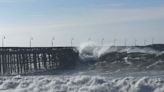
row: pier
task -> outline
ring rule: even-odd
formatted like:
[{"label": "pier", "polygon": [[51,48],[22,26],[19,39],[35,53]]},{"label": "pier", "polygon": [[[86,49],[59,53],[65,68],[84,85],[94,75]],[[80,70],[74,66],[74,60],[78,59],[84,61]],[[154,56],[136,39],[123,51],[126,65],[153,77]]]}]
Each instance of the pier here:
[{"label": "pier", "polygon": [[70,69],[75,67],[76,62],[78,59],[78,51],[73,47],[1,47],[0,50],[0,75],[8,75],[21,74],[25,74],[33,72],[50,70],[51,69]]}]

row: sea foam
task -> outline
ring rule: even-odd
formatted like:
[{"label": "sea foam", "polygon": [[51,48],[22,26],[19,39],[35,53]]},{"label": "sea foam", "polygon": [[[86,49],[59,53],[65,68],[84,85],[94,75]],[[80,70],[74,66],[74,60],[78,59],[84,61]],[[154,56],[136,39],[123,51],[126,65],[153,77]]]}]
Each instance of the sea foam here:
[{"label": "sea foam", "polygon": [[23,76],[19,76],[19,78],[11,77],[1,77],[0,92],[11,92],[12,89],[12,92],[164,92],[164,80],[161,78],[152,78],[146,77],[136,78],[132,77],[118,78],[111,79],[107,77],[95,76],[80,75],[76,76]]}]

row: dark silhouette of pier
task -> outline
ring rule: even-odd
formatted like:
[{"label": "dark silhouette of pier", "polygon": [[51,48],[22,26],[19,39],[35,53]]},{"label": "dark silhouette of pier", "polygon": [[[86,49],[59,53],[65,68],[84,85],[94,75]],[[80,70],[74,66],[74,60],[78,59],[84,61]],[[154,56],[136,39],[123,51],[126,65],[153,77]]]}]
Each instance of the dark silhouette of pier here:
[{"label": "dark silhouette of pier", "polygon": [[77,60],[78,60],[78,51],[76,51],[74,47],[1,47],[0,50],[0,74],[3,75],[8,75],[21,74],[25,74],[33,72],[49,70],[50,69],[67,69],[74,68]]}]

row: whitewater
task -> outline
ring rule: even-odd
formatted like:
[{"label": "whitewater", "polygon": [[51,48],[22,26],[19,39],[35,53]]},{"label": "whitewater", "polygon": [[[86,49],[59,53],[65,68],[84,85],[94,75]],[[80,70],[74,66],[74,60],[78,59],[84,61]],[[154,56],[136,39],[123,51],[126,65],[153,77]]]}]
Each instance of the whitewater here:
[{"label": "whitewater", "polygon": [[80,63],[78,63],[75,69],[69,70],[58,70],[50,74],[43,73],[39,75],[31,74],[29,75],[3,76],[0,77],[0,92],[164,92],[164,66],[163,68],[164,63],[163,59],[164,51],[162,50],[158,50],[147,47],[142,48],[138,47],[120,47],[118,48],[114,46],[98,46],[93,42],[87,42],[89,43],[84,43],[77,48],[78,52],[79,50]]}]

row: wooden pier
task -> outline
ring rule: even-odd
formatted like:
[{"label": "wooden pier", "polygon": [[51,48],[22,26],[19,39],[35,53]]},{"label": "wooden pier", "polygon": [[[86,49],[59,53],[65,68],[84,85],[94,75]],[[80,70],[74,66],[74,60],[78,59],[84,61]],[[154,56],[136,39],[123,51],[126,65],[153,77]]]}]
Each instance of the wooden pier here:
[{"label": "wooden pier", "polygon": [[10,75],[19,74],[23,74],[40,71],[52,69],[69,69],[75,67],[76,62],[78,59],[78,53],[75,49],[74,47],[1,47],[0,50],[0,75]]}]

